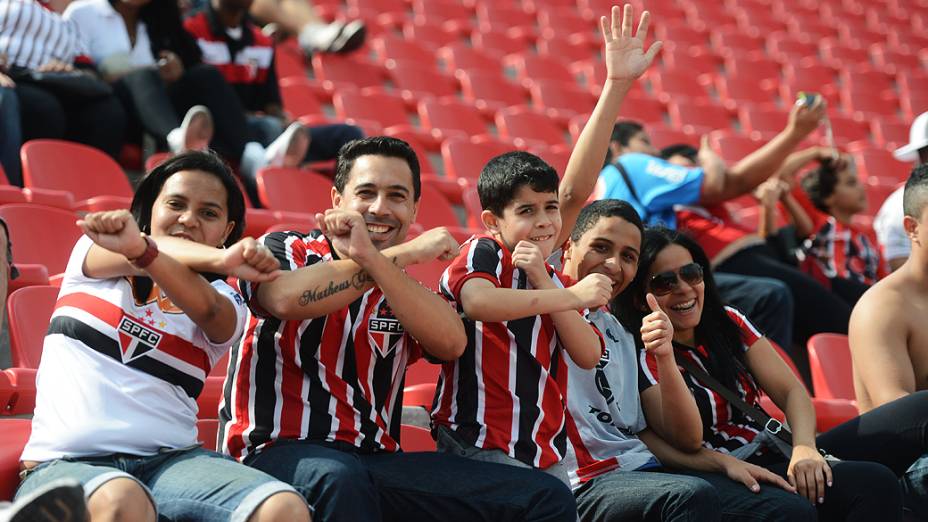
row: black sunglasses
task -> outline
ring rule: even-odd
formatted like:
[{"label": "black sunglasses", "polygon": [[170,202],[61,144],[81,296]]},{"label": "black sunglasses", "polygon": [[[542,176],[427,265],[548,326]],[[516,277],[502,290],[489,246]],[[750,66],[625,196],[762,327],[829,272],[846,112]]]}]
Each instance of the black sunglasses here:
[{"label": "black sunglasses", "polygon": [[704,276],[702,266],[694,262],[681,267],[676,271],[668,271],[657,274],[651,277],[649,281],[649,288],[652,293],[657,296],[667,295],[677,289],[681,280],[692,286],[702,283]]}]

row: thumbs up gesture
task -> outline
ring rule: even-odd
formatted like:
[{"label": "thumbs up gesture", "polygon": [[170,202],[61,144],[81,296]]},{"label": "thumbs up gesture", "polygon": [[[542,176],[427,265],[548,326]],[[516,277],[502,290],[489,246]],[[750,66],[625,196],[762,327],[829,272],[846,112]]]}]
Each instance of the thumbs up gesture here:
[{"label": "thumbs up gesture", "polygon": [[654,295],[649,292],[646,296],[647,304],[652,312],[643,318],[640,331],[645,350],[652,353],[656,356],[660,356],[673,355],[672,341],[674,332],[672,324],[667,316],[661,309]]}]

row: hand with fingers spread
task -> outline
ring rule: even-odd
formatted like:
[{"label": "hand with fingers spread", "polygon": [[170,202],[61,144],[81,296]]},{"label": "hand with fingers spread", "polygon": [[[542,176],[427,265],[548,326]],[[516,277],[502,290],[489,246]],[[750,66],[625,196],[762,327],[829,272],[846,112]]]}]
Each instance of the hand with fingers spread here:
[{"label": "hand with fingers spread", "polygon": [[139,227],[129,210],[119,210],[88,213],[82,219],[78,220],[77,224],[85,234],[95,243],[105,249],[122,255],[131,260],[142,256],[146,249],[147,243],[142,237]]},{"label": "hand with fingers spread", "polygon": [[222,263],[223,273],[241,279],[256,282],[265,282],[274,280],[281,274],[280,265],[270,250],[265,246],[249,236],[237,242],[230,247],[222,251],[223,255]]},{"label": "hand with fingers spread", "polygon": [[673,348],[672,344],[674,331],[672,324],[668,317],[662,310],[653,294],[649,293],[646,296],[646,300],[651,312],[651,313],[643,318],[640,331],[645,350],[655,354],[655,356],[673,356]]},{"label": "hand with fingers spread", "polygon": [[611,25],[606,16],[601,17],[600,23],[605,46],[605,61],[607,69],[607,78],[614,80],[627,81],[633,81],[642,75],[651,64],[662,46],[662,42],[654,42],[645,53],[644,42],[647,37],[650,18],[650,14],[646,11],[642,13],[636,33],[632,35],[633,9],[630,4],[625,4],[623,14],[618,6],[613,6],[611,14]]},{"label": "hand with fingers spread", "polygon": [[363,266],[365,261],[377,251],[371,240],[364,217],[359,212],[339,209],[329,209],[322,213],[317,213],[315,217],[317,224],[324,235],[328,237],[336,251],[339,255],[350,258]]},{"label": "hand with fingers spread", "polygon": [[535,244],[529,241],[524,240],[519,242],[513,250],[512,255],[513,266],[524,271],[530,284],[537,289],[548,286],[545,280],[550,280],[545,263],[545,259],[539,247]]},{"label": "hand with fingers spread", "polygon": [[428,230],[409,242],[414,248],[413,262],[409,264],[426,263],[438,259],[445,261],[453,260],[457,255],[460,249],[460,245],[445,227],[439,227]]},{"label": "hand with fingers spread", "polygon": [[577,301],[571,308],[580,310],[584,308],[595,309],[607,304],[612,294],[612,282],[609,277],[602,274],[592,273],[583,278],[584,279],[567,289],[576,297]]},{"label": "hand with fingers spread", "polygon": [[829,488],[833,483],[833,479],[831,467],[821,454],[812,446],[797,443],[793,448],[792,456],[787,471],[787,477],[791,485],[795,487],[799,494],[808,499],[814,504],[820,504],[824,502],[826,484]]},{"label": "hand with fingers spread", "polygon": [[750,490],[755,493],[760,491],[760,482],[767,483],[781,488],[792,493],[796,493],[796,488],[780,476],[764,468],[727,455],[720,454],[717,456],[722,462],[722,468],[727,477],[734,481],[742,483]]}]

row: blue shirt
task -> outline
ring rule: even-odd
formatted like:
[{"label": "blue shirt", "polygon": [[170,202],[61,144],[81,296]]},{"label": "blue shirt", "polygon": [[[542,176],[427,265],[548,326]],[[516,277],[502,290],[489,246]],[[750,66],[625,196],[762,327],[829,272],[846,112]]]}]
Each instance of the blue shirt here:
[{"label": "blue shirt", "polygon": [[687,168],[670,163],[660,158],[640,153],[629,153],[621,156],[618,160],[625,169],[635,189],[637,199],[633,196],[617,167],[611,164],[606,166],[600,173],[600,199],[618,199],[628,201],[639,214],[646,225],[654,225],[661,224],[670,228],[676,228],[675,205],[692,205],[699,202],[704,173],[702,168]]}]

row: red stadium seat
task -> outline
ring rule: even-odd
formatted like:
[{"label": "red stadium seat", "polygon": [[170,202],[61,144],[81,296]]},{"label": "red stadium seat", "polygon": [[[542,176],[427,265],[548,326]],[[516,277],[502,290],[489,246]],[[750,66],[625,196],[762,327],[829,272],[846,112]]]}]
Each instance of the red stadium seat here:
[{"label": "red stadium seat", "polygon": [[537,30],[533,22],[533,16],[521,8],[511,5],[500,4],[491,2],[481,2],[476,5],[476,16],[478,29],[483,32],[500,31],[522,39],[536,36]]},{"label": "red stadium seat", "polygon": [[468,138],[456,137],[446,140],[441,147],[441,152],[446,176],[461,179],[468,179],[476,182],[483,167],[490,159],[513,149],[513,147],[502,142],[496,141],[476,141]]},{"label": "red stadium seat", "polygon": [[890,72],[898,72],[906,70],[918,70],[921,66],[921,60],[917,54],[913,53],[908,53],[897,50],[887,48],[884,44],[877,44],[870,46],[871,56],[875,65],[885,71]]},{"label": "red stadium seat", "polygon": [[1,419],[0,424],[0,435],[5,443],[0,446],[0,500],[11,500],[19,484],[19,466],[20,456],[31,433],[31,419]]},{"label": "red stadium seat", "polygon": [[458,70],[458,77],[461,83],[463,99],[471,103],[486,116],[492,117],[499,110],[507,106],[525,104],[527,100],[525,88],[509,81],[499,72],[493,72],[482,70]]},{"label": "red stadium seat", "polygon": [[[411,265],[407,265],[405,268],[406,271],[412,278],[417,280],[427,287],[434,291],[438,291],[438,284],[442,274],[451,262],[439,260],[434,260],[430,262]],[[407,370],[407,385],[409,382],[409,370]]]},{"label": "red stadium seat", "polygon": [[384,64],[389,60],[395,60],[401,62],[413,62],[418,64],[422,67],[437,67],[432,50],[414,40],[405,39],[389,34],[385,34],[370,40],[370,44],[374,51],[375,57],[379,63]]},{"label": "red stadium seat", "polygon": [[902,97],[900,102],[903,110],[903,117],[908,120],[914,120],[917,116],[923,112],[928,111],[928,92],[924,91],[912,91],[907,95]]},{"label": "red stadium seat", "polygon": [[854,400],[856,397],[854,388],[851,356],[847,336],[840,334],[823,333],[812,336],[808,341],[808,351],[813,383],[817,397],[835,399],[843,399]]},{"label": "red stadium seat", "polygon": [[[416,363],[407,370],[406,381],[406,386],[403,392],[403,406],[421,407],[430,410],[432,405],[436,389],[436,383],[440,366],[436,365],[432,365],[424,361]],[[420,364],[435,367],[435,376],[430,381],[409,385],[409,374],[412,369]]]},{"label": "red stadium seat", "polygon": [[[350,19],[363,19],[371,28],[379,27],[398,28],[410,17],[404,0],[349,0],[347,10],[344,15]],[[337,11],[341,7],[337,5],[335,7]]]},{"label": "red stadium seat", "polygon": [[198,408],[198,418],[203,419],[214,419],[218,416],[219,406],[223,392],[223,384],[225,377],[225,368],[223,368],[222,376],[209,376],[206,380],[200,394],[197,398]]},{"label": "red stadium seat", "polygon": [[326,54],[315,54],[312,59],[313,70],[316,77],[322,84],[327,93],[331,94],[340,89],[345,88],[358,89],[366,87],[380,87],[384,84],[385,76],[385,70],[376,65],[340,55]]},{"label": "red stadium seat", "polygon": [[420,172],[423,177],[435,175],[436,171],[429,158],[429,154],[425,146],[420,140],[420,135],[416,133],[406,130],[396,130],[393,128],[387,130],[386,135],[406,141],[416,154],[420,165]]},{"label": "red stadium seat", "polygon": [[14,367],[37,369],[41,358],[44,340],[59,292],[59,288],[50,286],[35,286],[20,289],[12,293],[7,301],[11,354],[12,363]]},{"label": "red stadium seat", "polygon": [[308,69],[304,54],[295,41],[292,40],[275,46],[275,67],[278,78],[299,77],[306,77],[308,73]]},{"label": "red stadium seat", "polygon": [[[406,388],[423,384],[432,386],[432,391],[434,395],[434,387],[437,382],[441,369],[441,365],[430,363],[423,359],[421,359],[407,368],[405,379],[405,384]],[[404,403],[407,401],[404,396]]]},{"label": "red stadium seat", "polygon": [[566,59],[572,62],[576,62],[595,58],[599,53],[598,49],[594,49],[587,41],[577,41],[567,38],[561,38],[556,37],[552,38],[539,39],[537,43],[538,53],[543,56],[557,57],[561,60]]},{"label": "red stadium seat", "polygon": [[724,106],[730,111],[735,111],[739,107],[752,104],[762,106],[775,104],[779,97],[774,90],[764,88],[763,84],[759,85],[757,80],[742,76],[727,77],[718,75],[715,79],[716,91]]},{"label": "red stadium seat", "polygon": [[690,103],[682,99],[681,101],[671,101],[668,105],[668,111],[672,126],[692,134],[703,134],[713,130],[731,128],[731,120],[727,111],[724,107],[710,103]]},{"label": "red stadium seat", "polygon": [[842,104],[842,108],[845,112],[854,116],[860,120],[869,120],[874,118],[889,117],[891,118],[896,117],[899,110],[899,106],[895,97],[882,96],[866,93],[862,93],[846,90],[842,90],[840,94]]},{"label": "red stadium seat", "polygon": [[437,227],[451,227],[460,228],[460,223],[451,205],[442,193],[435,187],[427,183],[423,183],[421,187],[421,202],[416,219],[416,223],[420,224],[426,230]]},{"label": "red stadium seat", "polygon": [[692,77],[704,74],[716,75],[720,73],[722,59],[714,55],[707,53],[704,47],[694,47],[674,46],[661,52],[662,59],[666,70],[671,71],[679,71],[687,73]]},{"label": "red stadium seat", "polygon": [[526,106],[514,106],[500,110],[497,114],[495,120],[500,136],[505,139],[511,139],[518,148],[526,148],[542,144],[551,145],[566,144],[564,133],[561,128],[554,124],[548,116],[537,112]]},{"label": "red stadium seat", "polygon": [[430,132],[436,140],[441,141],[455,135],[468,136],[477,136],[489,133],[486,122],[472,105],[466,104],[453,99],[444,99],[438,100],[430,99],[421,101],[418,106],[419,117],[423,128]]},{"label": "red stadium seat", "polygon": [[407,21],[403,26],[403,36],[408,40],[416,41],[423,45],[436,49],[453,43],[459,41],[459,35],[455,33],[446,31],[437,23]]},{"label": "red stadium seat", "polygon": [[258,194],[263,205],[269,209],[282,211],[313,214],[322,212],[331,207],[331,180],[319,174],[303,170],[288,168],[266,168],[259,170],[257,177]]},{"label": "red stadium seat", "polygon": [[201,418],[197,420],[198,440],[204,449],[215,451],[217,446],[218,423],[218,419],[212,418]]},{"label": "red stadium seat", "polygon": [[486,31],[480,30],[474,31],[471,35],[471,41],[473,48],[484,52],[502,56],[525,50],[527,43],[524,35],[512,34],[506,31],[496,30]]},{"label": "red stadium seat", "polygon": [[818,41],[822,39],[838,37],[835,29],[829,25],[822,22],[816,12],[813,17],[798,16],[796,12],[787,22],[787,29],[792,35],[802,41]]},{"label": "red stadium seat", "polygon": [[462,35],[467,34],[472,28],[471,17],[473,12],[469,8],[459,3],[445,0],[416,0],[412,3],[416,22],[424,21],[441,22],[443,28],[447,31]]},{"label": "red stadium seat", "polygon": [[411,452],[431,452],[436,451],[436,443],[432,438],[429,430],[417,426],[401,424],[400,444],[404,451]]},{"label": "red stadium seat", "polygon": [[579,113],[590,113],[597,102],[590,93],[575,84],[565,84],[561,82],[556,82],[539,80],[533,83],[530,89],[531,98],[534,106],[554,118],[565,123],[572,117]]},{"label": "red stadium seat", "polygon": [[870,54],[866,47],[858,46],[853,46],[840,43],[831,38],[827,38],[819,42],[820,51],[824,62],[839,68],[848,67],[854,67],[860,65],[868,65],[870,62]]},{"label": "red stadium seat", "polygon": [[804,58],[818,56],[818,46],[815,42],[809,41],[800,41],[793,36],[785,33],[775,32],[767,36],[767,51],[773,58],[782,63],[797,62]]},{"label": "red stadium seat", "polygon": [[784,65],[783,70],[785,78],[792,83],[799,83],[803,87],[808,84],[807,90],[815,92],[822,92],[822,89],[827,87],[834,91],[833,87],[836,82],[835,70],[831,67],[812,60],[806,60],[796,63],[789,63]]},{"label": "red stadium seat", "polygon": [[709,99],[709,93],[696,80],[694,76],[684,71],[657,71],[648,75],[653,90],[663,102],[685,98],[693,100],[705,100]]},{"label": "red stadium seat", "polygon": [[710,134],[710,142],[713,148],[727,163],[731,165],[739,161],[763,145],[765,141],[752,139],[745,136],[733,134],[729,132],[721,132],[717,131]]},{"label": "red stadium seat", "polygon": [[901,121],[894,119],[876,118],[870,121],[870,128],[876,145],[882,147],[889,149],[895,149],[909,142],[909,135],[910,125]]},{"label": "red stadium seat", "polygon": [[712,45],[716,52],[722,55],[744,55],[755,52],[764,48],[765,43],[762,37],[750,35],[736,28],[726,27],[713,28],[710,38]]},{"label": "red stadium seat", "polygon": [[517,79],[527,87],[536,81],[543,80],[557,81],[570,84],[575,83],[576,79],[569,69],[566,63],[555,57],[521,53],[515,53],[504,58],[504,65],[514,70]]},{"label": "red stadium seat", "polygon": [[[64,272],[72,249],[82,233],[76,224],[77,216],[72,212],[57,208],[28,204],[12,204],[0,206],[0,216],[8,225],[11,240],[15,248],[14,259],[15,263],[44,265],[52,276]],[[41,240],[36,239],[36,234],[41,231]]]},{"label": "red stadium seat", "polygon": [[[896,160],[890,151],[883,149],[865,149],[853,151],[853,156],[862,180],[870,184],[890,185],[905,181],[908,177],[911,167],[907,164]],[[871,182],[871,178],[880,178],[886,182]]]},{"label": "red stadium seat", "polygon": [[684,48],[695,46],[704,47],[708,45],[709,40],[709,36],[706,31],[696,29],[688,22],[684,20],[679,20],[656,24],[654,31],[656,39],[659,39],[666,43],[668,42],[673,44],[679,48]]},{"label": "red stadium seat", "polygon": [[768,138],[784,129],[788,121],[788,114],[785,110],[767,109],[757,109],[749,107],[742,107],[739,111],[739,119],[743,131],[749,134],[752,139],[761,139]]},{"label": "red stadium seat", "polygon": [[732,55],[725,59],[725,67],[730,77],[744,79],[752,80],[756,82],[761,82],[766,80],[773,81],[779,81],[781,73],[781,66],[776,62],[764,57],[754,56],[742,56]]},{"label": "red stadium seat", "polygon": [[435,68],[408,62],[396,62],[389,64],[388,68],[395,87],[399,92],[408,107],[415,107],[418,101],[429,98],[448,97],[456,97],[458,84],[454,79],[438,72]]},{"label": "red stadium seat", "polygon": [[438,50],[438,56],[444,67],[444,70],[450,73],[461,69],[472,70],[479,70],[500,74],[502,70],[500,63],[500,58],[498,55],[468,46],[462,42],[458,42],[444,47]]},{"label": "red stadium seat", "polygon": [[653,126],[652,128],[645,129],[653,145],[658,148],[662,148],[668,146],[678,144],[688,144],[699,148],[700,136],[686,133],[679,130],[672,129],[662,126]]},{"label": "red stadium seat", "polygon": [[333,97],[333,103],[337,116],[351,123],[372,122],[385,128],[390,127],[416,132],[424,143],[431,144],[433,140],[429,134],[412,126],[409,116],[406,111],[406,106],[402,97],[391,93],[371,91],[342,90],[335,93]]},{"label": "red stadium seat", "polygon": [[846,68],[840,72],[840,76],[843,88],[863,93],[865,92],[877,95],[893,91],[894,76],[885,72],[870,68],[864,68],[850,69]]},{"label": "red stadium seat", "polygon": [[9,368],[0,373],[0,392],[2,396],[0,400],[0,405],[3,409],[0,415],[31,415],[35,409],[36,381],[37,370],[32,368]]},{"label": "red stadium seat", "polygon": [[558,146],[537,148],[529,151],[538,156],[554,168],[560,178],[563,178],[572,150],[569,146]]},{"label": "red stadium seat", "polygon": [[859,121],[851,117],[834,114],[828,114],[830,119],[835,141],[839,146],[844,146],[851,142],[869,139],[869,127],[867,123],[863,121]]},{"label": "red stadium seat", "polygon": [[22,146],[21,150],[24,184],[26,188],[46,189],[69,192],[74,196],[76,207],[83,210],[109,210],[129,207],[133,195],[133,191],[128,179],[115,161],[103,152],[88,146],[72,142],[42,139],[29,141]]},{"label": "red stadium seat", "polygon": [[581,16],[574,6],[573,8],[548,8],[538,11],[538,20],[542,38],[552,38],[557,36],[568,37],[577,41],[591,44],[597,41],[597,34],[593,31],[598,31],[598,24],[591,21]]},{"label": "red stadium seat", "polygon": [[311,80],[307,78],[296,78],[292,77],[279,80],[279,86],[283,107],[293,118],[301,120],[304,124],[324,124],[330,122],[325,114],[317,96]]}]

